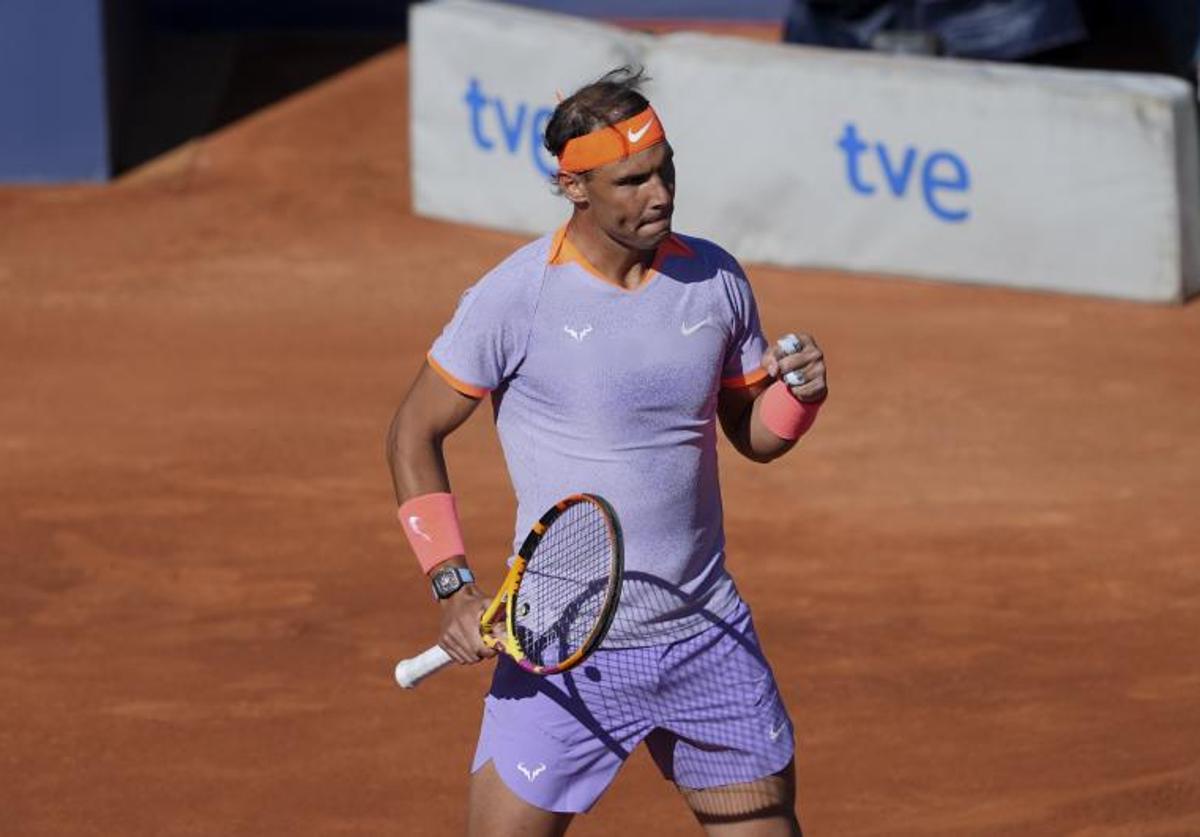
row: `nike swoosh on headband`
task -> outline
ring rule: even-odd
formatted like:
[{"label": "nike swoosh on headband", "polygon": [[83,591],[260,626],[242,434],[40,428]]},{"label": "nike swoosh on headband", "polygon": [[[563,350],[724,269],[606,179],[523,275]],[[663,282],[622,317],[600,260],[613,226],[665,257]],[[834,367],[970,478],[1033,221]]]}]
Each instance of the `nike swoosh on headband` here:
[{"label": "nike swoosh on headband", "polygon": [[627,136],[630,143],[637,143],[646,133],[654,122],[654,118],[652,116],[648,122],[637,131],[636,132],[631,129],[627,129]]}]

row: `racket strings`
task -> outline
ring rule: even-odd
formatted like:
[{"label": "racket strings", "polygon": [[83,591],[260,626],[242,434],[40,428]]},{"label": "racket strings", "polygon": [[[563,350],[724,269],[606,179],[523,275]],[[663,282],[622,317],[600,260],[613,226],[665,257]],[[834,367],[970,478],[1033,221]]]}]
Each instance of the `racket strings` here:
[{"label": "racket strings", "polygon": [[517,641],[529,662],[539,666],[553,666],[583,648],[605,616],[612,573],[614,549],[610,525],[603,511],[591,502],[584,501],[571,505],[548,526],[532,555],[514,600],[514,625]]}]

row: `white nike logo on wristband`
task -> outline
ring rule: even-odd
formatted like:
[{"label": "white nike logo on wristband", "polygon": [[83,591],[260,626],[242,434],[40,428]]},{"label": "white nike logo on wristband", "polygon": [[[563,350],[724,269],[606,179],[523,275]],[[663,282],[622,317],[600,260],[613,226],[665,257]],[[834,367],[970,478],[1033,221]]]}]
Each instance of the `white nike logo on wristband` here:
[{"label": "white nike logo on wristband", "polygon": [[433,538],[420,529],[420,518],[414,515],[408,517],[408,523],[413,532],[423,538],[427,541],[432,542]]}]

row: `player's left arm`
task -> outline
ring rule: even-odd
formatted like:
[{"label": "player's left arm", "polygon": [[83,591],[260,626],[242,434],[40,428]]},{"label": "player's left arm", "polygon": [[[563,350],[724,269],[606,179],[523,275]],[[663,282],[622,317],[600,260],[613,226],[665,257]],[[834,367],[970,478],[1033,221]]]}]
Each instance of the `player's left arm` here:
[{"label": "player's left arm", "polygon": [[[786,453],[795,445],[816,419],[817,412],[828,395],[824,354],[811,335],[797,333],[799,349],[789,354],[775,344],[763,354],[762,367],[770,376],[763,381],[747,386],[721,389],[718,400],[718,416],[725,434],[740,453],[757,462],[768,462]],[[791,386],[783,381],[784,376],[797,370],[802,376],[800,385]]]}]

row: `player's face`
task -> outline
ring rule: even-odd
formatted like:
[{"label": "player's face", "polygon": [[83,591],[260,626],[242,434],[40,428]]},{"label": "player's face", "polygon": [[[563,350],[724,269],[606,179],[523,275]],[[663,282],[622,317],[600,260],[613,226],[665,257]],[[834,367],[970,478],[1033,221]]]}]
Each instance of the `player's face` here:
[{"label": "player's face", "polygon": [[670,234],[674,204],[675,178],[672,148],[664,141],[631,157],[596,169],[585,182],[587,200],[594,222],[612,238],[632,249],[644,251],[653,249]]}]

